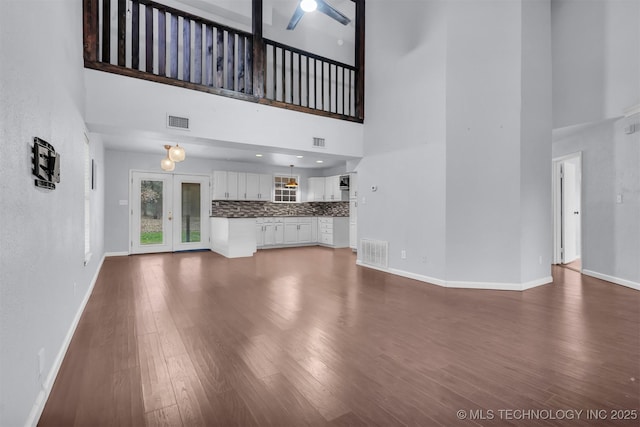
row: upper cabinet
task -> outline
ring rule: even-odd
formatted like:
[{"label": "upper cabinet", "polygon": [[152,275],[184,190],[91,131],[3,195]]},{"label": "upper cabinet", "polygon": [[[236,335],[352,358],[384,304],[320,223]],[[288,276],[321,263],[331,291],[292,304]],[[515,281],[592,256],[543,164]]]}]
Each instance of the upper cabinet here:
[{"label": "upper cabinet", "polygon": [[350,176],[349,191],[349,199],[357,199],[358,193],[357,189],[358,189],[358,179],[357,173],[350,173],[349,176]]},{"label": "upper cabinet", "polygon": [[238,172],[214,171],[213,176],[213,200],[237,200],[238,196]]},{"label": "upper cabinet", "polygon": [[213,200],[238,200],[267,201],[271,200],[272,179],[271,175],[267,174],[244,173],[223,171],[213,171]]},{"label": "upper cabinet", "polygon": [[342,191],[340,188],[340,175],[335,176],[325,177],[312,177],[308,179],[308,184],[307,201],[342,201]]},{"label": "upper cabinet", "polygon": [[272,177],[268,174],[263,174],[247,173],[241,175],[246,175],[245,186],[240,186],[239,193],[240,200],[265,201],[271,201],[272,185]]},{"label": "upper cabinet", "polygon": [[308,179],[307,201],[324,201],[325,185],[325,177],[312,177]]}]

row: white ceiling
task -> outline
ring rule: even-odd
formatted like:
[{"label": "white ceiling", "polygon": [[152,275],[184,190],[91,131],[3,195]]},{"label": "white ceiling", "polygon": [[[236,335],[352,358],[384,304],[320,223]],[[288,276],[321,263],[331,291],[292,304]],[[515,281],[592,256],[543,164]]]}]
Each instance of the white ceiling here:
[{"label": "white ceiling", "polygon": [[[144,135],[140,133],[125,132],[121,134],[101,134],[106,149],[153,154],[165,154],[163,146],[167,144],[172,145],[178,144],[184,147],[188,157],[212,159],[239,162],[255,163],[271,166],[284,166],[293,165],[299,168],[329,168],[343,165],[349,160],[358,159],[354,157],[335,155],[324,153],[319,149],[312,151],[281,149],[256,145],[238,144],[229,142],[190,138],[177,138],[173,135]],[[262,157],[255,156],[260,153]]]}]

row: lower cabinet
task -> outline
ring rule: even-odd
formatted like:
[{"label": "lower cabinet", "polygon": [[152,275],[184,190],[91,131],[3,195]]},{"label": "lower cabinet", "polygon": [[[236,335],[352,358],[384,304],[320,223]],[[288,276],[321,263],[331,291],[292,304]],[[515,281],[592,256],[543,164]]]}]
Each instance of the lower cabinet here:
[{"label": "lower cabinet", "polygon": [[320,217],[318,220],[318,242],[321,244],[337,248],[349,247],[349,217]]},{"label": "lower cabinet", "polygon": [[288,246],[305,245],[318,243],[322,245],[340,248],[349,246],[349,228],[348,217],[333,218],[329,217],[270,217],[268,218],[257,218],[255,223],[256,247],[261,248],[273,246]]},{"label": "lower cabinet", "polygon": [[312,217],[293,217],[291,218],[284,218],[284,244],[301,244],[312,243]]}]

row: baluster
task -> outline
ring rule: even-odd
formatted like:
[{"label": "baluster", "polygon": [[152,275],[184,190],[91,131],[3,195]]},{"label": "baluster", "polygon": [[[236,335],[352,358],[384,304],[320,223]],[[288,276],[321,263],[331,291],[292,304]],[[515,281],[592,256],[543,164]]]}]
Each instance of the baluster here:
[{"label": "baluster", "polygon": [[245,68],[246,82],[246,93],[253,94],[253,45],[252,38],[246,37],[246,58],[245,62],[246,64]]},{"label": "baluster", "polygon": [[132,4],[132,64],[132,68],[139,71],[139,52],[140,54],[139,29],[140,21],[139,17],[140,5],[136,0]]},{"label": "baluster", "polygon": [[281,87],[282,91],[282,102],[286,102],[286,53],[284,48],[281,48],[281,62],[282,60],[281,69],[282,83]]},{"label": "baluster", "polygon": [[166,11],[158,9],[158,74],[161,76],[166,76]]},{"label": "baluster", "polygon": [[153,10],[151,6],[145,4],[145,63],[145,71],[148,73],[153,73]]},{"label": "baluster", "polygon": [[195,53],[194,62],[194,82],[198,84],[202,84],[202,23],[194,21],[195,28],[194,33],[195,40],[194,41],[194,55]]},{"label": "baluster", "polygon": [[111,32],[110,28],[111,16],[111,11],[110,0],[103,0],[103,11],[102,46],[102,62],[110,63],[110,44]]},{"label": "baluster", "polygon": [[352,77],[353,73],[352,70],[349,70],[349,104],[348,114],[351,115],[352,115]]},{"label": "baluster", "polygon": [[328,63],[329,76],[328,85],[328,111],[333,111],[332,98],[332,91],[333,87],[332,74],[333,67],[331,63]]},{"label": "baluster", "polygon": [[183,76],[182,80],[187,82],[191,82],[191,49],[192,51],[191,42],[191,29],[190,24],[191,22],[189,18],[183,18]]},{"label": "baluster", "polygon": [[305,55],[306,60],[307,64],[306,71],[307,69],[307,93],[305,107],[307,107],[311,108],[311,70],[309,67],[309,57]]},{"label": "baluster", "polygon": [[273,95],[273,100],[277,100],[277,48],[274,44],[273,47],[273,78],[273,86],[274,90]]},{"label": "baluster", "polygon": [[170,77],[176,79],[178,78],[178,16],[174,14],[170,14],[170,19],[171,30],[170,35]]},{"label": "baluster", "polygon": [[126,17],[127,19],[126,6],[127,0],[118,0],[118,15],[117,38],[118,56],[117,60],[118,62],[118,66],[124,67],[126,64]]},{"label": "baluster", "polygon": [[206,25],[206,51],[205,55],[206,73],[206,86],[213,86],[213,66],[212,68],[213,60],[213,27],[209,25]]},{"label": "baluster", "polygon": [[224,67],[224,32],[220,28],[216,28],[217,34],[217,49],[216,56],[217,54],[216,63],[216,87],[221,88],[225,87],[223,83]]},{"label": "baluster", "polygon": [[324,82],[325,82],[324,74],[325,66],[325,62],[320,60],[321,64],[321,104],[320,108],[321,110],[325,110],[325,86]]},{"label": "baluster", "polygon": [[318,106],[317,99],[317,61],[314,57],[313,60],[313,68],[314,74],[313,78],[314,84],[314,109],[318,109],[317,104]]},{"label": "baluster", "polygon": [[342,114],[345,114],[345,69],[346,71],[345,67],[341,67],[342,69]]},{"label": "baluster", "polygon": [[299,52],[298,57],[298,105],[302,106],[302,56]]},{"label": "baluster", "polygon": [[235,90],[235,33],[228,32],[227,39],[227,81],[226,88],[230,90]]},{"label": "baluster", "polygon": [[245,93],[245,36],[239,35],[238,36],[238,86],[237,88],[238,92]]},{"label": "baluster", "polygon": [[294,92],[294,72],[293,55],[293,51],[289,51],[289,55],[290,75],[290,84],[291,92],[290,90],[291,104],[295,103],[294,102],[295,95]]}]

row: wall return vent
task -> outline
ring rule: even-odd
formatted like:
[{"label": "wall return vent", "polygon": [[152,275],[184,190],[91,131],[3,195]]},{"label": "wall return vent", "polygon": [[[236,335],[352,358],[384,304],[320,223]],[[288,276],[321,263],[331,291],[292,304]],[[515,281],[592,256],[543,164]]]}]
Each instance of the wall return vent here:
[{"label": "wall return vent", "polygon": [[388,268],[388,242],[384,241],[369,239],[361,239],[359,255],[361,256],[361,262],[366,265],[369,265],[385,269]]},{"label": "wall return vent", "polygon": [[313,148],[325,148],[325,139],[323,138],[314,137],[313,140],[313,145],[312,143]]},{"label": "wall return vent", "polygon": [[168,128],[184,130],[188,130],[189,128],[189,118],[170,115],[167,115],[167,126]]}]

